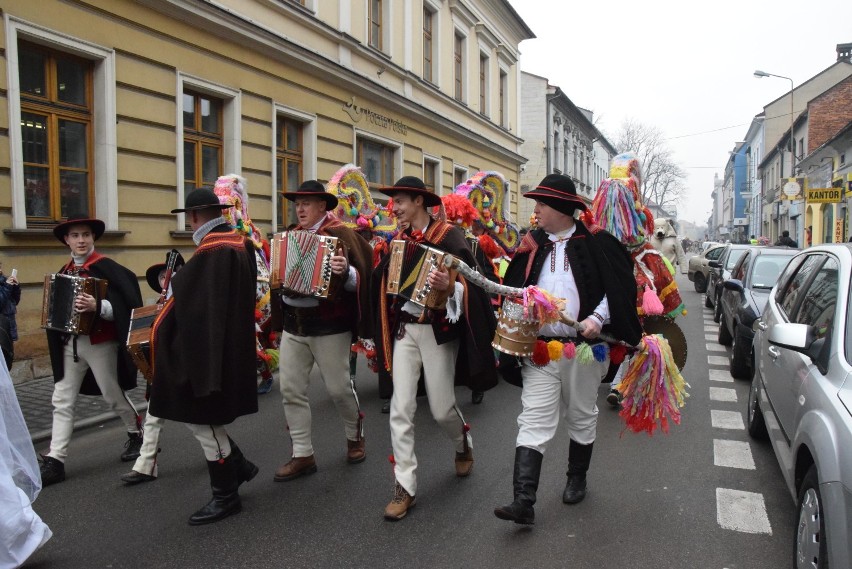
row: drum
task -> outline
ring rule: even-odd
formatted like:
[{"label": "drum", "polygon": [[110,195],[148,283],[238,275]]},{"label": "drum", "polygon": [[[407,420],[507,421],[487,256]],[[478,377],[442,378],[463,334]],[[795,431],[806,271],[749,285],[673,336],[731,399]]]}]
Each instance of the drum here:
[{"label": "drum", "polygon": [[98,315],[94,312],[77,312],[73,303],[79,294],[86,293],[101,301],[106,297],[108,281],[104,279],[89,278],[56,273],[45,275],[43,296],[42,319],[42,328],[75,335],[90,335]]},{"label": "drum", "polygon": [[153,305],[145,306],[133,309],[126,344],[127,349],[134,363],[149,383],[153,378],[153,371],[150,360],[150,337],[152,325],[164,305],[158,303]]},{"label": "drum", "polygon": [[516,356],[528,357],[532,355],[540,327],[540,323],[525,312],[525,306],[517,299],[506,297],[498,316],[498,321],[492,346],[500,352]]}]

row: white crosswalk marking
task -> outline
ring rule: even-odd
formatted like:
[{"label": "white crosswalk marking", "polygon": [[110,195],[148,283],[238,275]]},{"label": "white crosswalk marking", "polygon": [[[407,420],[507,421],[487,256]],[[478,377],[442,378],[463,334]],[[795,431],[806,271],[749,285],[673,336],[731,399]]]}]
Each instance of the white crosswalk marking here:
[{"label": "white crosswalk marking", "polygon": [[716,488],[717,504],[717,521],[722,528],[740,532],[758,534],[772,534],[762,494],[722,488]]},{"label": "white crosswalk marking", "polygon": [[737,395],[735,390],[730,388],[714,387],[709,387],[710,395],[710,399],[714,401],[733,402],[737,402]]},{"label": "white crosswalk marking", "polygon": [[731,383],[734,381],[728,370],[709,369],[709,380],[713,381],[726,382]]},{"label": "white crosswalk marking", "polygon": [[726,352],[727,348],[717,343],[710,343],[706,344],[706,346],[707,351],[720,352]]},{"label": "white crosswalk marking", "polygon": [[713,320],[714,319],[710,318],[705,317],[704,321],[704,325],[713,326],[717,325],[716,324]]},{"label": "white crosswalk marking", "polygon": [[708,364],[712,365],[716,365],[729,366],[729,361],[726,356],[714,356],[712,355],[707,357]]},{"label": "white crosswalk marking", "polygon": [[718,326],[716,325],[711,326],[705,325],[704,328],[704,332],[711,332],[718,331]]},{"label": "white crosswalk marking", "polygon": [[756,470],[749,443],[740,441],[714,439],[714,465],[719,466],[751,470]]},{"label": "white crosswalk marking", "polygon": [[745,428],[741,412],[735,411],[711,410],[711,423],[714,428],[737,430],[744,430]]},{"label": "white crosswalk marking", "polygon": [[715,341],[717,337],[717,335],[715,334],[705,334],[705,340],[710,341]]}]

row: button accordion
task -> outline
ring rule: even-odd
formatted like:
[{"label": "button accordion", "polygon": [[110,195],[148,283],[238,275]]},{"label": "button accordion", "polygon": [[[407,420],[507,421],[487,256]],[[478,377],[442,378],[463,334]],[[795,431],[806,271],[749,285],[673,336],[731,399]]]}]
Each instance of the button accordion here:
[{"label": "button accordion", "polygon": [[434,309],[445,309],[447,299],[454,292],[453,285],[457,271],[450,270],[450,287],[445,291],[433,290],[427,281],[428,274],[442,265],[446,252],[411,241],[403,240],[392,240],[390,248],[390,256],[387,281],[387,293],[400,296],[422,307]]},{"label": "button accordion", "polygon": [[106,298],[108,280],[54,273],[45,275],[42,312],[42,328],[75,335],[86,335],[90,334],[94,326],[98,314],[94,312],[77,312],[74,305],[77,297],[83,293],[89,294],[99,300]]},{"label": "button accordion", "polygon": [[271,288],[289,296],[306,296],[320,298],[327,298],[334,295],[342,279],[332,274],[331,260],[338,246],[338,238],[314,233],[302,230],[289,230],[273,236],[271,244],[271,261],[270,284]]}]

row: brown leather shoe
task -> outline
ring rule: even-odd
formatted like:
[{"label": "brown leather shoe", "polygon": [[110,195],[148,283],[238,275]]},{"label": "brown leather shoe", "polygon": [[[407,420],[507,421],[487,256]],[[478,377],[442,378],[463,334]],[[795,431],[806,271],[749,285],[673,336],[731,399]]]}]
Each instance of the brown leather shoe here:
[{"label": "brown leather shoe", "polygon": [[365,442],[364,437],[361,437],[358,441],[347,440],[347,462],[351,464],[359,463],[364,461],[366,457]]},{"label": "brown leather shoe", "polygon": [[416,498],[408,493],[398,482],[395,482],[393,498],[386,508],[384,514],[385,519],[392,521],[398,521],[407,515],[409,509],[413,508],[416,504]]},{"label": "brown leather shoe", "polygon": [[315,473],[317,469],[316,463],[313,455],[305,457],[294,457],[286,464],[277,469],[274,476],[274,480],[278,482],[283,481],[289,481],[304,475]]},{"label": "brown leather shoe", "polygon": [[456,475],[459,477],[465,477],[471,474],[474,461],[471,447],[464,452],[456,452],[455,461]]}]

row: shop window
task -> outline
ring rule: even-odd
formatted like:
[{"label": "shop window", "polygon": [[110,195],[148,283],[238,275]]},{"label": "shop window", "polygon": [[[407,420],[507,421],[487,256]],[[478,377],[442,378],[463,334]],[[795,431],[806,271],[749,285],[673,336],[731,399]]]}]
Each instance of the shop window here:
[{"label": "shop window", "polygon": [[285,192],[296,191],[303,181],[303,164],[304,160],[303,141],[303,123],[290,118],[279,115],[276,126],[276,178],[278,186],[278,196],[281,225],[286,227],[296,222],[295,213],[289,206],[291,202],[282,197]]},{"label": "shop window", "polygon": [[18,41],[20,97],[20,130],[23,173],[24,204],[27,227],[51,226],[75,213],[93,214],[94,191],[92,145],[93,129],[92,62],[24,41]]}]

